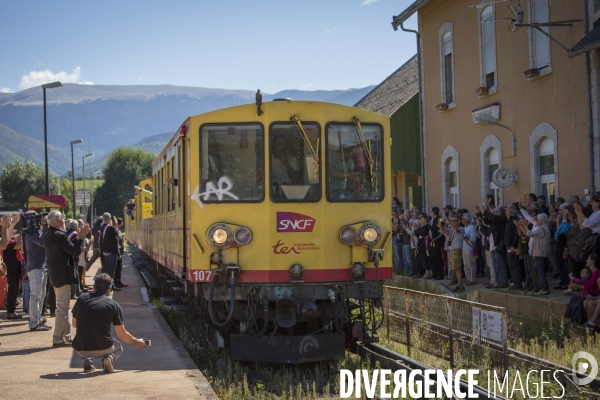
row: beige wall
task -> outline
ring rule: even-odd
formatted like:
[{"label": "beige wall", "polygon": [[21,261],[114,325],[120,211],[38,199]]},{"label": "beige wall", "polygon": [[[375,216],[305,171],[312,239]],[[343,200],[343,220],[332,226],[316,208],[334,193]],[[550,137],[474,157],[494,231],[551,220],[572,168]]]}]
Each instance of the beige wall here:
[{"label": "beige wall", "polygon": [[[471,209],[482,201],[482,188],[480,148],[488,135],[495,135],[502,143],[502,166],[517,172],[519,181],[503,190],[505,205],[523,197],[523,192],[532,190],[530,152],[530,136],[539,124],[548,123],[557,130],[558,195],[564,197],[576,193],[583,197],[583,190],[589,187],[589,164],[587,130],[587,114],[584,57],[569,59],[564,49],[551,42],[551,56],[553,71],[550,75],[530,81],[525,80],[524,71],[530,69],[528,28],[522,27],[515,33],[508,31],[509,21],[496,22],[496,56],[498,93],[480,99],[474,91],[480,86],[480,43],[476,9],[468,7],[478,2],[471,0],[433,0],[419,11],[419,21],[422,38],[424,85],[424,99],[428,206],[443,206],[442,167],[442,156],[447,146],[454,146],[459,154],[459,181],[460,203],[461,207]],[[436,104],[441,103],[440,46],[439,30],[445,22],[453,22],[454,71],[456,108],[442,112],[436,111]],[[516,134],[517,156],[512,158],[511,132],[498,126],[474,124],[471,111],[493,103],[501,103],[500,123],[511,128]],[[551,21],[582,18],[581,1],[553,1],[550,13]],[[582,23],[575,23],[573,27],[551,27],[551,35],[570,49],[582,37]],[[508,17],[509,11],[505,4],[495,4],[495,18]],[[522,1],[525,14],[524,24],[528,22],[527,0]]]}]

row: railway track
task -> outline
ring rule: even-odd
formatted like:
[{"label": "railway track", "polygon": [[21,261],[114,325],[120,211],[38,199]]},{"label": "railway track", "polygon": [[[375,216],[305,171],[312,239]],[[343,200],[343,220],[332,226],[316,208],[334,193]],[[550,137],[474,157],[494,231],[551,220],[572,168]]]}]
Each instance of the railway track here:
[{"label": "railway track", "polygon": [[[356,351],[361,357],[368,358],[374,366],[377,362],[382,369],[389,369],[393,371],[404,370],[408,372],[415,370],[419,370],[423,371],[430,370],[435,370],[434,368],[402,355],[377,344],[358,343]],[[484,388],[480,386],[473,386],[473,393],[477,395],[479,399],[504,399],[503,397],[495,396]],[[468,383],[461,379],[460,384],[461,389],[464,393],[468,393]],[[417,379],[422,382],[424,381],[424,374],[418,374]],[[452,397],[448,399],[454,399],[459,397]],[[436,392],[435,389],[431,391]],[[466,398],[471,398],[467,396]]]}]

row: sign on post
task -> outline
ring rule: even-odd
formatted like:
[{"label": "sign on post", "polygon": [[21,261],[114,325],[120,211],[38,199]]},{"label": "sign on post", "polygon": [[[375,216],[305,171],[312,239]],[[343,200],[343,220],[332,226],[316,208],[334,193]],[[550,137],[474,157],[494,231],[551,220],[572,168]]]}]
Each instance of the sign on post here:
[{"label": "sign on post", "polygon": [[89,206],[91,203],[91,191],[87,190],[85,191],[81,190],[77,190],[75,193],[75,206]]},{"label": "sign on post", "polygon": [[28,202],[28,208],[33,210],[47,208],[66,208],[67,204],[65,198],[61,195],[35,195],[29,197]]},{"label": "sign on post", "polygon": [[506,336],[503,328],[504,326],[501,313],[489,311],[481,310],[480,315],[481,313],[480,327],[481,325],[481,337],[493,340],[502,342]]}]

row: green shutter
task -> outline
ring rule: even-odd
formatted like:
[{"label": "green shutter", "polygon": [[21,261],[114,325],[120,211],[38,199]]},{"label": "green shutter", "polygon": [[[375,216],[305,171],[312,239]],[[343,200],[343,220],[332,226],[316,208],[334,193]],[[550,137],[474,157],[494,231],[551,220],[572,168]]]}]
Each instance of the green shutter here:
[{"label": "green shutter", "polygon": [[420,133],[419,99],[417,94],[416,94],[391,116],[392,157],[392,169],[412,173],[421,176],[421,158]]}]

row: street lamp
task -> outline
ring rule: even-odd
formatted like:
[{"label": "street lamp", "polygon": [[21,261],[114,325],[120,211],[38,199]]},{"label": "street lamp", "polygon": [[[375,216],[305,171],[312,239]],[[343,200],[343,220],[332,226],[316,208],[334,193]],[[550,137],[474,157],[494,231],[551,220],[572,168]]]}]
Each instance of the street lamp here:
[{"label": "street lamp", "polygon": [[50,89],[64,86],[58,81],[42,85],[43,91],[43,101],[44,123],[44,134],[45,156],[45,194],[49,195],[49,182],[48,159],[47,134],[46,109],[46,89]]},{"label": "street lamp", "polygon": [[72,193],[73,197],[72,198],[73,202],[72,207],[73,205],[73,218],[75,218],[76,220],[75,205],[76,202],[75,195],[74,172],[74,165],[73,146],[76,144],[84,143],[82,139],[78,139],[70,142],[71,146],[72,164],[72,171],[71,169],[72,175]]},{"label": "street lamp", "polygon": [[496,125],[501,127],[510,131],[512,135],[513,155],[514,157],[516,154],[516,148],[515,135],[512,129],[507,126],[501,124],[497,122],[499,120],[497,119],[491,115],[483,113],[482,113],[475,116],[475,119],[478,123]]},{"label": "street lamp", "polygon": [[84,217],[84,221],[86,220],[87,212],[86,196],[85,179],[85,160],[86,158],[90,158],[94,156],[94,153],[90,153],[82,157],[83,171],[83,184],[84,204],[84,209],[83,207],[84,213],[83,211]]},{"label": "street lamp", "polygon": [[[91,193],[91,214],[90,223],[93,223],[94,221],[94,208],[93,204],[94,200],[94,193],[93,195],[94,188],[92,188]],[[101,170],[97,170],[93,172],[93,175],[95,175],[101,172]],[[95,183],[95,180],[94,181]],[[95,184],[94,185],[95,187]]]}]

